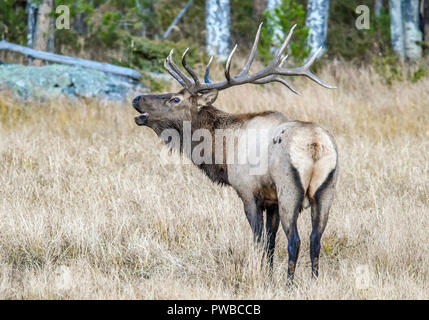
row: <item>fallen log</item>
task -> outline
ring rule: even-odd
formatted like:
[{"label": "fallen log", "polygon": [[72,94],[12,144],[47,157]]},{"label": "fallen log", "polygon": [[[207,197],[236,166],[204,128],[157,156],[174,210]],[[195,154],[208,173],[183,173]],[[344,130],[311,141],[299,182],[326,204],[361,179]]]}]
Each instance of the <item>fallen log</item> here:
[{"label": "fallen log", "polygon": [[191,5],[193,1],[194,0],[189,0],[185,6],[176,17],[167,29],[163,35],[163,39],[166,40],[174,27],[185,14]]},{"label": "fallen log", "polygon": [[16,52],[20,53],[28,57],[63,64],[78,66],[82,67],[89,68],[101,71],[131,78],[135,80],[140,80],[141,78],[140,73],[133,69],[114,65],[111,64],[98,62],[74,57],[67,56],[35,50],[27,47],[15,44],[2,40],[0,43],[0,50],[4,50]]}]

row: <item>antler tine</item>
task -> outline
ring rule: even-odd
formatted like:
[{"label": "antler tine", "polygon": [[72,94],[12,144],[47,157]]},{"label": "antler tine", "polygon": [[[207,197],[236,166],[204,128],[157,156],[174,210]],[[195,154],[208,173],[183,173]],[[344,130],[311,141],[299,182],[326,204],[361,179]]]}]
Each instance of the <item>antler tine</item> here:
[{"label": "antler tine", "polygon": [[225,76],[229,84],[231,81],[230,70],[232,58],[238,46],[238,44],[236,44],[228,57],[225,70]]},{"label": "antler tine", "polygon": [[186,84],[180,76],[172,70],[168,62],[168,57],[167,57],[164,62],[164,67],[174,79],[176,79],[182,86],[186,88],[187,85]]},{"label": "antler tine", "polygon": [[338,87],[330,85],[329,85],[325,83],[318,77],[309,70],[310,67],[314,62],[319,55],[323,48],[324,47],[320,47],[303,67],[306,71],[306,73],[305,75],[312,80],[322,86],[331,89],[335,89]]},{"label": "antler tine", "polygon": [[287,80],[286,80],[278,77],[273,80],[273,81],[281,83],[284,85],[293,92],[298,95],[301,95],[301,93],[294,88]]},{"label": "antler tine", "polygon": [[183,73],[177,65],[175,65],[172,59],[172,56],[174,52],[174,49],[172,49],[167,59],[168,66],[170,66],[173,71],[181,78],[186,85],[184,87],[189,90],[192,90],[193,84],[191,80]]},{"label": "antler tine", "polygon": [[285,55],[282,59],[279,65],[279,67],[282,67],[286,61],[289,55]]},{"label": "antler tine", "polygon": [[259,41],[261,31],[263,24],[263,22],[261,22],[258,28],[258,30],[255,37],[254,43],[252,47],[251,52],[245,65],[241,72],[237,75],[239,76],[242,76],[248,74],[251,66],[255,57]]},{"label": "antler tine", "polygon": [[330,89],[334,89],[338,87],[332,86],[325,83],[318,77],[309,70],[310,67],[314,62],[320,53],[323,48],[324,47],[320,47],[302,67],[301,67],[289,69],[282,68],[280,67],[276,69],[275,73],[286,76],[297,75],[305,76],[322,86]]},{"label": "antler tine", "polygon": [[189,50],[189,48],[187,48],[184,52],[182,56],[182,64],[186,71],[190,74],[194,81],[197,86],[201,83],[200,82],[198,75],[194,72],[194,70],[187,65],[186,60],[186,56]]},{"label": "antler tine", "polygon": [[330,85],[329,85],[325,83],[317,76],[310,71],[308,69],[303,75],[307,77],[315,82],[320,85],[326,88],[331,89],[335,89],[338,87]]},{"label": "antler tine", "polygon": [[319,55],[323,48],[324,47],[319,47],[319,48],[310,58],[305,64],[303,67],[304,69],[308,70],[310,67],[314,62]]},{"label": "antler tine", "polygon": [[204,79],[205,83],[207,84],[211,83],[209,79],[210,67],[211,64],[213,59],[213,56],[211,56],[211,58],[209,60],[208,65],[207,63]]},{"label": "antler tine", "polygon": [[276,57],[273,61],[274,63],[274,61],[278,62],[283,53],[286,49],[289,44],[293,34],[295,27],[296,29],[297,24],[293,25],[288,34],[288,35],[280,48],[277,52]]},{"label": "antler tine", "polygon": [[300,92],[295,89],[287,80],[279,77],[275,75],[272,75],[265,78],[260,79],[253,82],[251,83],[256,84],[265,84],[273,82],[278,82],[283,84],[284,85],[293,92],[298,95],[300,95]]}]

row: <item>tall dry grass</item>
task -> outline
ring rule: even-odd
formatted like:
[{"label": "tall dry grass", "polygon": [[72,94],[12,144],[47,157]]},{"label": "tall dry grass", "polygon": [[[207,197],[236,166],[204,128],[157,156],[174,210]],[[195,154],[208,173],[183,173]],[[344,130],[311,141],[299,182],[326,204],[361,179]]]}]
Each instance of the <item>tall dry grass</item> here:
[{"label": "tall dry grass", "polygon": [[428,197],[429,77],[414,84],[400,82],[388,87],[370,70],[333,63],[321,72],[322,79],[340,86],[334,92],[300,80],[295,83],[302,91],[302,96],[295,96],[279,85],[238,87],[222,93],[215,105],[230,112],[246,112],[273,109],[282,111],[292,118],[319,122],[335,135],[339,147],[340,171],[336,197],[322,242],[321,275],[317,281],[311,280],[309,262],[310,212],[303,211],[298,221],[302,244],[294,286],[286,286],[287,246],[283,231],[279,229],[273,279],[268,281],[267,270],[260,263],[260,253],[253,248],[251,232],[244,215],[242,204],[233,190],[213,184],[197,169],[191,166],[167,167],[159,165],[161,144],[150,129],[136,127],[133,121],[135,113],[128,104],[117,105],[98,102],[56,100],[43,103],[17,102],[2,94],[0,99],[0,298],[97,298],[165,299],[177,298],[328,299],[429,299],[429,202]]}]

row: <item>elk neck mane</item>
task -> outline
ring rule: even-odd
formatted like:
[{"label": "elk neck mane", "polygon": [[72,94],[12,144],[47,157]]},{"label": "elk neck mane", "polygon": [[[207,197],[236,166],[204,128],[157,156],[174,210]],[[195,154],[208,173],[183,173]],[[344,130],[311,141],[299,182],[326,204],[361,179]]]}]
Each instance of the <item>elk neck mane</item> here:
[{"label": "elk neck mane", "polygon": [[[183,121],[191,121],[191,133],[198,129],[207,129],[211,134],[214,149],[215,133],[215,129],[223,129],[238,128],[246,122],[256,117],[262,117],[276,112],[272,111],[267,111],[255,113],[234,114],[225,112],[211,105],[207,105],[191,112],[191,119],[180,119],[164,121],[157,131],[159,136],[163,129],[175,129],[180,135],[180,139],[181,143],[180,148],[180,152],[183,152]],[[228,172],[226,163],[216,164],[213,158],[212,164],[203,163],[196,166],[204,172],[213,182],[225,185],[229,185],[228,178]],[[199,141],[192,144],[191,153],[192,155],[193,148],[202,141]],[[224,158],[226,159],[224,151]]]}]

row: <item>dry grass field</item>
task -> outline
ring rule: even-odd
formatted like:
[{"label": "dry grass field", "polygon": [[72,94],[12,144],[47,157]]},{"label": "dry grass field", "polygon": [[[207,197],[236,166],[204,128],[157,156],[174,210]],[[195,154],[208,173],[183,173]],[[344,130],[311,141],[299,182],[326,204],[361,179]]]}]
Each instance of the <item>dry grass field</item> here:
[{"label": "dry grass field", "polygon": [[340,157],[340,174],[334,203],[322,242],[319,279],[311,280],[309,254],[310,210],[304,210],[299,219],[299,229],[302,242],[294,286],[286,285],[287,247],[284,231],[279,230],[273,278],[269,281],[266,268],[261,266],[260,253],[252,246],[252,236],[241,203],[234,190],[215,185],[197,169],[189,165],[163,166],[159,164],[162,145],[151,130],[135,126],[133,119],[135,113],[129,103],[118,104],[89,101],[58,100],[41,103],[20,102],[0,93],[0,299],[7,299],[286,299],[429,299],[429,76],[416,83],[399,82],[387,87],[372,70],[333,63],[318,72],[325,81],[339,85],[338,90],[327,90],[305,80],[295,81],[302,94],[298,97],[277,84],[260,87],[250,85],[231,89],[221,93],[215,106],[231,112],[279,110],[295,119],[319,122],[336,136]]}]

